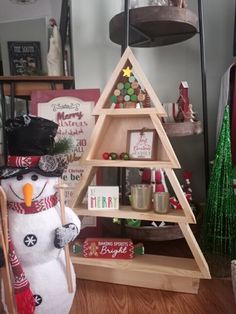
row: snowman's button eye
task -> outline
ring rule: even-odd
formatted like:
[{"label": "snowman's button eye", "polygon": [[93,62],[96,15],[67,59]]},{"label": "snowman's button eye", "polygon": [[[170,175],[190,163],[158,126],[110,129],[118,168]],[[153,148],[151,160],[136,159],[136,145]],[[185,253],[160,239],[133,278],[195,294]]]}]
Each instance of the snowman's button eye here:
[{"label": "snowman's button eye", "polygon": [[20,181],[23,179],[23,175],[17,175],[16,178],[19,182]]},{"label": "snowman's button eye", "polygon": [[32,181],[34,181],[38,180],[38,176],[36,175],[32,175],[31,177]]}]

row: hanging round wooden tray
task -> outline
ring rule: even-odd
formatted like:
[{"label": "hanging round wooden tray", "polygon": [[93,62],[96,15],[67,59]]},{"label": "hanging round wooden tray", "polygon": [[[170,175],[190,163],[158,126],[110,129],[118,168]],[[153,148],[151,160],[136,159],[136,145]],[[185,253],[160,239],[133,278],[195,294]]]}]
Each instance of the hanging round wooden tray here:
[{"label": "hanging round wooden tray", "polygon": [[[168,225],[164,227],[162,227],[156,228],[151,226],[131,227],[127,225],[126,224],[125,229],[126,237],[137,240],[163,241],[171,240],[175,239],[179,239],[183,237],[183,235],[177,223],[172,225]],[[114,224],[111,219],[110,219],[105,218],[102,222],[105,227],[108,231],[109,232],[111,232],[111,236],[116,236],[114,237],[120,236],[121,230],[121,226],[117,224]]]},{"label": "hanging round wooden tray", "polygon": [[[190,38],[197,33],[198,23],[198,19],[196,14],[189,10],[172,6],[149,6],[147,7],[143,7],[132,9],[130,11],[130,41],[128,45],[138,47],[151,47],[162,46],[181,42]],[[125,13],[121,12],[113,17],[110,21],[109,26],[110,40],[120,45],[124,42]]]},{"label": "hanging round wooden tray", "polygon": [[188,122],[170,123],[163,123],[163,126],[165,130],[167,135],[170,137],[179,137],[184,136],[197,135],[203,132],[202,131],[201,121],[197,121],[195,122]]},{"label": "hanging round wooden tray", "polygon": [[[125,237],[127,237],[135,240],[160,241],[166,241],[179,239],[183,238],[182,232],[177,222],[172,224],[167,224],[162,227],[145,226],[137,227],[132,227],[128,225],[125,225]],[[111,218],[103,218],[102,221],[103,229],[104,233],[110,236],[115,237],[121,237],[121,225],[113,222]],[[194,234],[198,233],[199,224],[201,224],[203,211],[202,207],[198,204],[199,205],[195,205],[196,209],[196,216],[197,224],[191,224],[190,226]]]}]

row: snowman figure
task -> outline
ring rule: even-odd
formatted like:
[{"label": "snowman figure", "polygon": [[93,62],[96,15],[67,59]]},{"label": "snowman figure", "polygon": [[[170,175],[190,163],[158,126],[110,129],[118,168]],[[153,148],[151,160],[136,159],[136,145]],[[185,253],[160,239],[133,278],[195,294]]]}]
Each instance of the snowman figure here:
[{"label": "snowman figure", "polygon": [[66,244],[75,239],[80,230],[80,220],[70,208],[65,207],[66,224],[62,226],[61,217],[61,208],[57,193],[58,181],[61,176],[65,166],[65,161],[62,154],[53,155],[54,139],[58,127],[56,123],[43,118],[26,115],[6,120],[6,131],[8,150],[8,165],[1,170],[1,185],[7,196],[7,201],[9,228],[9,261],[13,275],[13,284],[18,314],[48,314],[52,313],[61,314],[68,314],[72,304],[75,291],[75,274],[71,262],[73,293],[68,292],[66,273],[65,254],[63,248]]}]

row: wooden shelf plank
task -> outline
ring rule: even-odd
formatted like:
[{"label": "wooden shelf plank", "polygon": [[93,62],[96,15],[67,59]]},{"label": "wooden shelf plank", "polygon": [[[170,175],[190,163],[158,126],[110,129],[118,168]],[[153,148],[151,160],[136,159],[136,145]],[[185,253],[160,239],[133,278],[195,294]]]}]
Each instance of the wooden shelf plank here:
[{"label": "wooden shelf plank", "polygon": [[14,96],[31,96],[32,91],[43,90],[51,90],[54,84],[55,89],[71,88],[73,86],[74,80],[72,76],[22,76],[0,76],[0,83],[3,84],[4,94],[6,96],[11,96],[11,84],[14,84]]},{"label": "wooden shelf plank", "polygon": [[161,113],[155,108],[129,108],[125,109],[121,108],[117,109],[113,108],[103,108],[102,111],[103,114],[114,116],[135,116],[133,117],[140,116],[148,116],[151,114],[155,114],[160,117],[165,117],[168,115],[164,112],[161,112]]},{"label": "wooden shelf plank", "polygon": [[[187,293],[197,294],[198,292],[200,279],[201,275],[195,267],[194,261],[182,261],[185,259],[178,260],[173,257],[171,261],[169,257],[155,257],[144,255],[128,261],[120,260],[100,260],[96,259],[91,260],[84,258],[72,257],[72,260],[77,278],[105,282],[142,287]],[[169,270],[172,273],[177,274],[175,275],[169,274]],[[186,269],[182,268],[184,262]],[[178,267],[180,263],[182,266]]]},{"label": "wooden shelf plank", "polygon": [[165,214],[158,214],[153,211],[143,212],[141,212],[133,211],[130,206],[121,206],[119,210],[89,210],[87,209],[87,205],[82,204],[79,208],[74,208],[75,213],[80,216],[88,216],[103,217],[118,218],[133,219],[153,221],[177,222],[196,223],[191,217],[185,217],[183,212],[182,210],[178,210],[172,209],[169,213]]},{"label": "wooden shelf plank", "polygon": [[143,168],[148,166],[150,168],[173,168],[173,164],[169,161],[161,161],[157,160],[155,161],[129,160],[119,160],[121,159],[113,160],[108,160],[90,159],[82,160],[81,158],[81,162],[83,166],[87,166],[88,165],[96,167],[118,167],[139,168]]},{"label": "wooden shelf plank", "polygon": [[132,271],[146,273],[158,273],[163,275],[178,276],[182,277],[199,278],[204,278],[204,275],[200,271],[194,259],[165,256],[145,254],[141,256],[136,256],[135,258],[127,260],[115,259],[116,260],[106,259],[88,258],[73,256],[71,258],[73,264],[95,266],[102,268],[106,268],[119,269],[125,271]]},{"label": "wooden shelf plank", "polygon": [[61,81],[73,81],[74,78],[71,76],[27,76],[15,75],[13,76],[0,76],[0,81],[5,82],[14,82],[31,81],[29,82],[34,81],[38,82],[41,81],[50,81],[48,82],[54,81],[52,82]]}]

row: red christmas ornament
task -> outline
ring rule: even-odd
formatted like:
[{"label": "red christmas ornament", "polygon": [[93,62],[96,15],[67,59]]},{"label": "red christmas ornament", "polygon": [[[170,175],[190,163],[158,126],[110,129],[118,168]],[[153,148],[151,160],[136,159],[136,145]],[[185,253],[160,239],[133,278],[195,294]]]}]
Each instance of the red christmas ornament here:
[{"label": "red christmas ornament", "polygon": [[103,159],[108,160],[110,155],[108,152],[104,152],[102,156],[103,156]]}]

